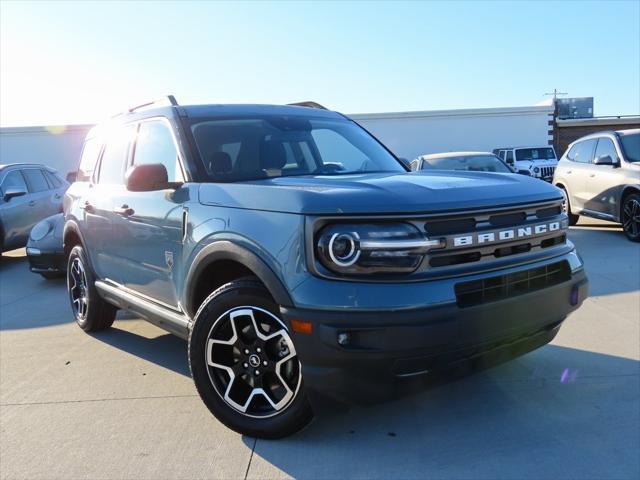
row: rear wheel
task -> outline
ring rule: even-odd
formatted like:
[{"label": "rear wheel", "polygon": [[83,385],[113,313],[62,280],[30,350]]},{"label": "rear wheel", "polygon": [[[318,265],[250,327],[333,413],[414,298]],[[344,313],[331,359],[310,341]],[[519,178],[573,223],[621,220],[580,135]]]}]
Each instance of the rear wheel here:
[{"label": "rear wheel", "polygon": [[191,373],[200,396],[213,415],[224,424],[239,433],[262,438],[280,438],[296,432],[308,424],[312,418],[311,409],[303,389],[301,366],[292,340],[284,323],[279,317],[279,309],[260,282],[252,280],[238,280],[227,284],[215,291],[205,300],[197,313],[194,325],[189,338],[189,358]]},{"label": "rear wheel", "polygon": [[67,284],[71,307],[78,325],[85,331],[99,331],[110,327],[115,319],[117,308],[103,300],[99,295],[95,286],[95,277],[87,261],[83,248],[76,245],[70,252],[67,268]]},{"label": "rear wheel", "polygon": [[640,194],[633,193],[625,197],[622,203],[621,214],[621,221],[625,234],[631,241],[640,242]]},{"label": "rear wheel", "polygon": [[563,203],[563,211],[567,214],[570,226],[573,226],[577,224],[579,219],[579,215],[571,213],[571,208],[569,199],[568,194],[564,187],[558,186],[561,190],[564,198]]}]

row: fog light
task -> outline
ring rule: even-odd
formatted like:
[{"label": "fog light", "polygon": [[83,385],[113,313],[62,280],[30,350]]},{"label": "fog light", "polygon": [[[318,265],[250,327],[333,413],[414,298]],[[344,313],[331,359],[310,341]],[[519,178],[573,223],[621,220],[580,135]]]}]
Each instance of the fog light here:
[{"label": "fog light", "polygon": [[342,346],[346,346],[350,343],[351,339],[351,337],[349,333],[345,332],[342,332],[338,334],[337,339],[338,344]]}]

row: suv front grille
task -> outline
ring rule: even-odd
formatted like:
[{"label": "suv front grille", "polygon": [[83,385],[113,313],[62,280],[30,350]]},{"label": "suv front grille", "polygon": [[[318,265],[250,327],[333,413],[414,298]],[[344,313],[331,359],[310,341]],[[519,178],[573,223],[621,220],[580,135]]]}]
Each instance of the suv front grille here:
[{"label": "suv front grille", "polygon": [[540,167],[540,176],[544,178],[551,177],[553,177],[554,172],[556,167],[552,166],[542,166],[544,167]]},{"label": "suv front grille", "polygon": [[570,267],[567,261],[563,261],[519,272],[456,284],[455,289],[457,304],[463,308],[501,300],[539,290],[568,281],[571,277]]},{"label": "suv front grille", "polygon": [[[562,210],[562,205],[560,201],[531,205],[499,211],[487,211],[447,218],[438,218],[424,222],[425,232],[429,238],[444,238],[447,247],[429,252],[427,261],[430,268],[448,267],[485,261],[545,249],[566,243],[567,219]],[[535,228],[541,226],[545,229],[536,233]]]}]

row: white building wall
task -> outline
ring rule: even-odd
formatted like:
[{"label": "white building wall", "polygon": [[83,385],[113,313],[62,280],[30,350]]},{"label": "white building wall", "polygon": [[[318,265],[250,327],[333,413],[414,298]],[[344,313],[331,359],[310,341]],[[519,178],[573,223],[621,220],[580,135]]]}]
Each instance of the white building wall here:
[{"label": "white building wall", "polygon": [[76,170],[84,138],[91,125],[75,125],[71,126],[51,127],[16,127],[0,129],[0,163],[40,163],[55,168],[64,177],[68,172]]},{"label": "white building wall", "polygon": [[359,114],[348,115],[379,139],[397,155],[411,160],[420,155],[452,151],[491,151],[497,147],[518,146],[539,146],[551,144],[552,137],[548,132],[554,128],[548,124],[553,118],[553,106],[533,106],[525,107],[463,110]]},{"label": "white building wall", "polygon": [[[552,128],[548,122],[552,120],[553,106],[533,106],[528,107],[412,112],[354,114],[349,116],[361,124],[399,156],[410,160],[422,154],[464,150],[487,151],[506,146],[529,146],[548,145],[552,139],[548,132]],[[63,175],[76,169],[84,137],[92,125],[72,125],[64,127],[21,127],[0,129],[0,163],[34,162],[54,167]]]}]

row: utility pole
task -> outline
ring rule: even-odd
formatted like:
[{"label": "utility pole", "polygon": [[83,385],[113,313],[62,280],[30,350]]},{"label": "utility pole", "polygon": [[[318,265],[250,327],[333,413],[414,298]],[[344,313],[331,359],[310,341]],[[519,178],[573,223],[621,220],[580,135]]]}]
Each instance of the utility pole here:
[{"label": "utility pole", "polygon": [[543,95],[548,96],[553,95],[553,99],[554,103],[555,104],[558,95],[567,95],[567,93],[565,92],[560,92],[556,89],[554,89],[554,91],[550,93],[546,93]]}]

